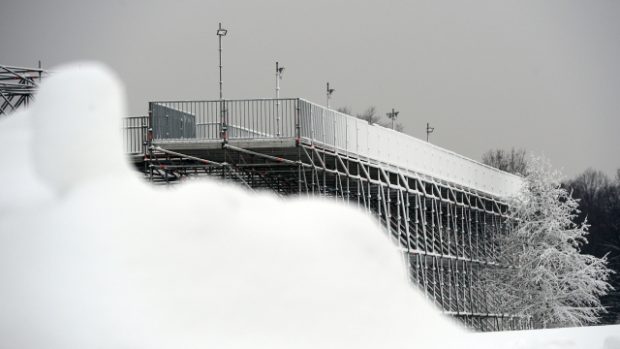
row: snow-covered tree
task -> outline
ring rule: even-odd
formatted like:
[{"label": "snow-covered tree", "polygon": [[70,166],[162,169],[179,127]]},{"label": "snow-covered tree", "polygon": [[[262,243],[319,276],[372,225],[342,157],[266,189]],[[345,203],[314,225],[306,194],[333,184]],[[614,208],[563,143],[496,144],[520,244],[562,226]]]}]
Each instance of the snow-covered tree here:
[{"label": "snow-covered tree", "polygon": [[520,195],[512,200],[510,214],[511,232],[498,239],[502,258],[501,267],[488,270],[486,276],[490,292],[499,298],[499,308],[510,313],[531,317],[535,327],[578,326],[597,322],[599,314],[605,311],[598,298],[611,290],[607,280],[611,271],[606,267],[607,260],[580,253],[580,247],[587,243],[588,225],[585,221],[578,224],[573,221],[578,213],[578,203],[567,190],[560,186],[561,177],[558,171],[552,170],[548,162],[542,159],[532,158],[528,165],[528,173],[524,179],[524,185]]}]

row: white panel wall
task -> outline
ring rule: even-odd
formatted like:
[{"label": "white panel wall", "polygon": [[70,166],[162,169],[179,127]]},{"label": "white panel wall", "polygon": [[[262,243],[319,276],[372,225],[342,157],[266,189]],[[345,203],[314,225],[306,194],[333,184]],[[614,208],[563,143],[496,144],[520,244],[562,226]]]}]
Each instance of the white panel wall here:
[{"label": "white panel wall", "polygon": [[522,184],[522,178],[485,165],[445,149],[402,133],[376,125],[370,125],[366,121],[334,111],[304,100],[300,100],[300,114],[301,136],[313,142],[332,147],[343,153],[355,154],[359,156],[423,174],[488,193],[495,196],[503,197],[517,194]]}]

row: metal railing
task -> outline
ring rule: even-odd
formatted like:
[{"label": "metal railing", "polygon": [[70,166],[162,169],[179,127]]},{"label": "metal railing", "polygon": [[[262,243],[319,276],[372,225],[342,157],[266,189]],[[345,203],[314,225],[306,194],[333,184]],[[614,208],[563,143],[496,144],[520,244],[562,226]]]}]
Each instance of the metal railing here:
[{"label": "metal railing", "polygon": [[498,196],[514,195],[520,189],[522,181],[520,177],[483,164],[448,150],[400,132],[350,116],[305,100],[299,99],[300,117],[300,136],[305,142],[326,146],[344,154],[359,157],[392,165],[443,180],[479,190]]},{"label": "metal railing", "polygon": [[[299,99],[249,99],[247,100],[198,101],[172,102],[150,102],[150,109],[153,125],[154,139],[185,139],[190,138],[199,140],[238,139],[291,138],[296,137],[296,110]],[[189,127],[194,127],[190,132]]]},{"label": "metal railing", "polygon": [[148,127],[148,116],[136,116],[134,117],[129,117],[123,118],[121,130],[126,154],[138,154],[144,154],[145,150]]},{"label": "metal railing", "polygon": [[302,99],[249,99],[244,100],[157,102],[150,102],[151,120],[154,140],[218,140],[295,138],[307,144],[318,145],[328,148],[347,156],[359,157],[417,173],[485,192],[499,197],[515,194],[521,186],[521,178],[485,165],[445,149],[402,133],[335,111]]}]

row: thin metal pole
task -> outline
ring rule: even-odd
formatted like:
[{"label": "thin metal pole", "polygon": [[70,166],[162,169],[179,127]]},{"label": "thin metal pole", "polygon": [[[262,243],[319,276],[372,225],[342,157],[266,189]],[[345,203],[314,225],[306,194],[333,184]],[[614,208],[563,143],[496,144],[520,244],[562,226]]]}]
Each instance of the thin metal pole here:
[{"label": "thin metal pole", "polygon": [[222,40],[222,36],[224,36],[227,34],[227,30],[223,28],[220,21],[219,27],[217,31],[218,40],[219,60],[219,73],[220,111],[221,133],[221,137],[226,144],[228,138],[227,129],[227,121],[226,114],[227,112],[224,100],[223,99],[223,94],[222,70],[222,48],[221,44]]},{"label": "thin metal pole", "polygon": [[[223,86],[222,77],[222,48],[221,43],[222,35],[218,34],[218,38],[219,56],[219,97],[221,101],[223,99],[222,84]],[[219,25],[219,30],[223,30],[220,22]]]},{"label": "thin metal pole", "polygon": [[328,110],[329,108],[329,104],[330,98],[332,94],[335,90],[336,89],[331,88],[330,90],[330,85],[328,81],[327,83],[327,87],[326,91],[327,101],[326,106]]},{"label": "thin metal pole", "polygon": [[279,98],[280,86],[279,81],[281,77],[281,74],[279,68],[279,62],[276,62],[276,76],[275,74],[276,82],[276,134],[278,138],[281,134],[280,129],[280,118],[279,109],[280,103]]},{"label": "thin metal pole", "polygon": [[279,62],[276,62],[276,95],[276,99],[279,99],[279,94],[280,88],[279,83],[280,77],[279,66]]},{"label": "thin metal pole", "polygon": [[327,90],[326,88],[327,93],[327,97],[326,106],[328,110],[329,108],[329,102],[330,98],[329,87],[329,82],[327,82]]},{"label": "thin metal pole", "polygon": [[434,127],[430,127],[430,124],[427,122],[426,132],[427,136],[427,143],[429,139],[429,134],[434,132]]},{"label": "thin metal pole", "polygon": [[387,113],[387,117],[391,120],[391,127],[393,131],[394,129],[394,123],[396,118],[399,113],[399,111],[395,111],[394,107],[393,109],[392,107],[392,111]]}]

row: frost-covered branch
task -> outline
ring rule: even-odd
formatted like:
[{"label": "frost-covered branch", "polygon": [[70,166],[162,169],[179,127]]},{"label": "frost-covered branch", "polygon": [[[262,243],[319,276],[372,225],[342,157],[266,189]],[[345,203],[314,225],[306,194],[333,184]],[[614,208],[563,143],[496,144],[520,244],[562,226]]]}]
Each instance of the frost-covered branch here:
[{"label": "frost-covered branch", "polygon": [[484,276],[491,293],[497,295],[500,300],[497,306],[503,311],[531,317],[537,327],[577,326],[597,322],[600,314],[605,311],[598,299],[609,292],[611,288],[607,281],[611,272],[607,267],[607,259],[580,253],[580,247],[587,243],[588,225],[586,221],[579,224],[573,223],[578,212],[578,203],[567,190],[560,186],[560,174],[552,170],[547,162],[533,157],[529,162],[525,184],[519,197],[512,200],[510,218],[513,222],[513,230],[508,234],[500,238],[498,242],[503,254],[502,259],[510,267],[489,269]]}]

